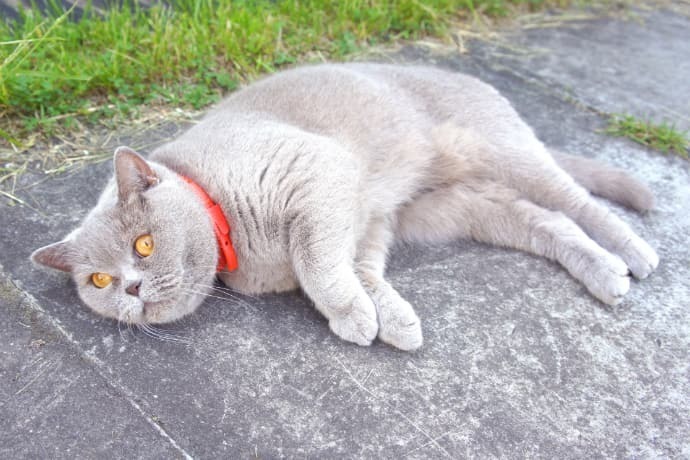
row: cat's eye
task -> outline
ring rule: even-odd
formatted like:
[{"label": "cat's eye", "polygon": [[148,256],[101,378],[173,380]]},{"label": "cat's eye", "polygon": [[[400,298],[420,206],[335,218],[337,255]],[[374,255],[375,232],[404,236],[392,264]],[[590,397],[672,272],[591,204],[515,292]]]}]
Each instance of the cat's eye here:
[{"label": "cat's eye", "polygon": [[146,257],[150,256],[153,252],[154,248],[154,243],[153,238],[150,234],[146,234],[138,237],[135,242],[134,248],[137,254],[142,257]]},{"label": "cat's eye", "polygon": [[91,275],[91,281],[97,288],[101,289],[107,287],[112,281],[112,276],[106,273],[96,272]]}]

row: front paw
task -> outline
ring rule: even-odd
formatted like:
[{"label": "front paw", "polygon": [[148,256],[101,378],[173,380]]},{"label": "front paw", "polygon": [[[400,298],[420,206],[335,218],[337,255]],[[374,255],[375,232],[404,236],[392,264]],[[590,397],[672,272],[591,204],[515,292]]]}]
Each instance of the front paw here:
[{"label": "front paw", "polygon": [[378,325],[375,307],[368,298],[355,304],[350,312],[347,314],[333,318],[329,322],[329,327],[336,335],[343,339],[357,344],[361,346],[367,346],[371,344],[378,332]]},{"label": "front paw", "polygon": [[397,318],[393,321],[382,323],[379,335],[380,340],[404,351],[412,351],[420,348],[423,343],[423,339],[420,321],[418,317],[412,312],[413,317],[401,318]]},{"label": "front paw", "polygon": [[402,298],[393,288],[389,289],[381,289],[378,294],[374,299],[377,308],[380,326],[378,337],[382,341],[404,351],[411,351],[420,348],[423,343],[423,339],[420,320],[409,303]]}]

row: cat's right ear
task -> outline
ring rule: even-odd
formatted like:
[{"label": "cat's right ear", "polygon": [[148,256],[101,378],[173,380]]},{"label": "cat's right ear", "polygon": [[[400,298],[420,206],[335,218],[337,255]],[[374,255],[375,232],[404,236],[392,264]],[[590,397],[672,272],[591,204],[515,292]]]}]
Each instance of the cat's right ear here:
[{"label": "cat's right ear", "polygon": [[116,149],[114,156],[114,165],[118,191],[118,199],[121,201],[128,201],[132,196],[136,196],[152,186],[158,184],[159,178],[144,158],[128,147],[120,147]]},{"label": "cat's right ear", "polygon": [[73,245],[71,240],[65,238],[65,240],[40,248],[33,252],[30,258],[34,263],[58,270],[67,272],[71,272],[73,269]]}]

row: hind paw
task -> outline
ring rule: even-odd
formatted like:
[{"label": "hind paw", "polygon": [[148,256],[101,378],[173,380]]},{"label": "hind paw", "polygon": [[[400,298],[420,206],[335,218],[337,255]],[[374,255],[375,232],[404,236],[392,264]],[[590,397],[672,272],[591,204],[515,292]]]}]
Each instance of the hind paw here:
[{"label": "hind paw", "polygon": [[659,258],[654,249],[649,246],[646,242],[634,234],[618,252],[617,252],[627,265],[634,276],[639,279],[643,279],[649,276],[657,267],[659,263]]}]

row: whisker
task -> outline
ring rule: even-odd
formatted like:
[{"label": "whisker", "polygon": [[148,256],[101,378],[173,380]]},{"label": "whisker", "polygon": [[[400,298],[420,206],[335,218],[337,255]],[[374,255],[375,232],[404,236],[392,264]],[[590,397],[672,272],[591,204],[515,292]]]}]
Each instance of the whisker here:
[{"label": "whisker", "polygon": [[183,332],[176,332],[171,330],[163,329],[159,328],[147,323],[147,327],[151,330],[161,335],[182,340],[187,340],[187,338]]},{"label": "whisker", "polygon": [[239,306],[244,308],[248,310],[253,310],[254,306],[247,302],[237,298],[215,295],[208,293],[201,292],[194,290],[187,289],[185,292],[183,289],[183,292],[200,295],[210,298],[217,299],[230,303],[230,304]]},{"label": "whisker", "polygon": [[212,289],[219,291],[223,291],[236,296],[240,296],[247,297],[252,299],[259,300],[259,297],[255,295],[240,293],[228,287],[224,286],[215,285],[211,285],[195,282],[182,282],[181,284],[193,287],[200,287]]},{"label": "whisker", "polygon": [[190,294],[195,294],[200,295],[206,297],[218,299],[227,301],[232,300],[246,306],[251,306],[248,303],[236,298],[229,297],[225,297],[199,291],[189,288],[181,288],[182,292]]},{"label": "whisker", "polygon": [[142,325],[137,325],[137,328],[145,335],[151,338],[158,340],[164,341],[164,339],[159,336]]},{"label": "whisker", "polygon": [[144,327],[144,325],[137,324],[136,326],[138,330],[142,332],[144,334],[150,337],[152,337],[152,336],[148,330]]},{"label": "whisker", "polygon": [[[199,283],[186,283],[182,285],[182,289],[191,289],[195,291],[203,290],[204,291],[208,290],[214,293],[223,295],[230,299],[240,301],[244,301],[242,297],[248,297],[238,293],[230,289],[217,286],[210,285],[206,285]],[[249,297],[256,300],[259,299],[255,297]]]},{"label": "whisker", "polygon": [[184,285],[184,287],[195,289],[208,289],[215,292],[220,293],[226,294],[231,297],[239,299],[239,294],[232,290],[225,288],[210,285],[206,285],[198,283],[189,283]]},{"label": "whisker", "polygon": [[169,331],[165,331],[157,328],[149,324],[143,323],[136,325],[139,330],[146,335],[153,338],[163,341],[173,342],[189,345],[193,342],[190,339],[174,334]]},{"label": "whisker", "polygon": [[121,322],[119,318],[117,320],[117,324],[118,332],[122,342],[126,341],[126,339],[124,337],[121,326]]},{"label": "whisker", "polygon": [[[256,308],[242,297],[248,297],[243,294],[239,294],[230,289],[217,286],[204,285],[200,283],[188,283],[181,289],[189,289],[194,293],[224,300],[230,300],[239,304],[249,309]],[[212,293],[198,293],[199,289],[205,290],[206,289],[210,289]],[[257,297],[249,296],[253,300],[259,300]]]}]

